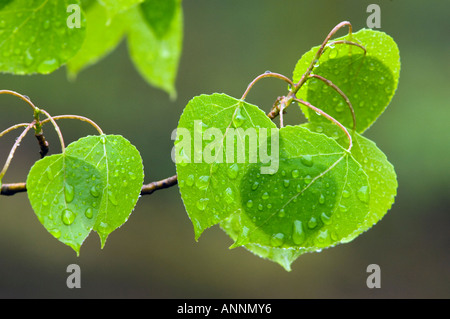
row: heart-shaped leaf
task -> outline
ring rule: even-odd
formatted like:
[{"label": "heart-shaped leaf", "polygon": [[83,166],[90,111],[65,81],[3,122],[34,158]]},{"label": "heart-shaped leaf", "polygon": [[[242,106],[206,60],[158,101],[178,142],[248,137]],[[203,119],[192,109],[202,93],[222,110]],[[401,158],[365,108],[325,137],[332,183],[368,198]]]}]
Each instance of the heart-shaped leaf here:
[{"label": "heart-shaped leaf", "polygon": [[[353,107],[356,119],[356,131],[361,134],[373,123],[389,104],[396,90],[398,83],[400,68],[399,50],[393,39],[383,32],[365,29],[356,33],[335,39],[335,41],[343,40],[355,42],[365,47],[366,53],[359,47],[342,43],[332,45],[326,48],[315,67],[313,73],[319,75],[335,84],[349,99]],[[302,99],[321,109],[347,127],[352,128],[353,124],[352,114],[345,101],[338,93],[325,83],[316,78],[311,78],[304,85],[297,94]],[[318,46],[304,54],[295,67],[293,78],[294,82],[298,82],[309,66],[320,46]],[[327,122],[328,120],[306,107],[302,106],[303,111],[310,122]]]},{"label": "heart-shaped leaf", "polygon": [[99,208],[99,212],[93,229],[98,232],[103,247],[109,234],[126,222],[135,206],[140,195],[140,191],[142,187],[144,176],[142,160],[138,150],[127,140],[121,136],[115,135],[103,135],[99,136],[90,136],[82,138],[68,146],[66,150],[66,154],[80,159],[94,166],[100,173],[103,183],[103,187],[91,188],[91,194],[100,198]]},{"label": "heart-shaped leaf", "polygon": [[102,194],[93,194],[91,190],[104,187],[101,173],[92,165],[84,161],[66,154],[57,154],[42,159],[35,163],[28,174],[27,181],[28,196],[32,207],[41,223],[55,238],[74,249],[78,255],[82,244],[93,228],[99,211],[102,198]]}]

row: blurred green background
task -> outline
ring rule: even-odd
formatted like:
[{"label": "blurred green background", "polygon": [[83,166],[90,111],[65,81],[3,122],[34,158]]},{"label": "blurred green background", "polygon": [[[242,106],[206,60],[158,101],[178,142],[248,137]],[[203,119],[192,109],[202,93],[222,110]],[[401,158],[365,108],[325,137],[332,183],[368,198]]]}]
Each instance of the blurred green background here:
[{"label": "blurred green background", "polygon": [[[399,181],[398,196],[392,209],[376,226],[350,243],[316,253],[303,255],[293,265],[290,274],[276,264],[256,257],[242,248],[228,250],[232,240],[216,226],[208,230],[195,243],[193,229],[176,187],[142,197],[128,222],[112,234],[102,251],[97,234],[92,233],[82,247],[80,256],[48,234],[35,217],[25,194],[0,198],[0,297],[7,298],[341,298],[450,298],[450,149],[449,129],[450,26],[448,1],[417,1],[393,0],[375,2],[381,6],[381,30],[391,35],[399,45],[402,65],[399,86],[391,104],[365,135],[375,141],[395,166]],[[220,91],[239,98],[252,78],[267,70],[290,76],[297,61],[310,47],[320,44],[329,31],[340,21],[349,20],[356,31],[366,26],[368,1],[185,0],[183,4],[185,20],[184,44],[177,82],[178,98],[172,102],[164,92],[151,88],[137,73],[130,61],[125,43],[103,60],[81,73],[75,82],[68,82],[64,67],[48,76],[22,76],[0,75],[0,88],[14,90],[27,95],[39,106],[53,114],[78,114],[94,119],[107,133],[124,135],[139,149],[144,160],[146,183],[173,175],[175,168],[170,156],[172,147],[171,133],[188,101],[197,94]],[[37,145],[31,133],[23,142],[3,183],[25,181],[28,169],[39,157]],[[0,129],[32,119],[29,107],[14,97],[2,95],[0,99]],[[269,79],[258,83],[246,99],[268,111],[277,96],[285,94],[285,82]],[[96,131],[83,122],[59,121],[67,143]],[[68,289],[66,267],[73,262],[81,266],[81,289]],[[373,263],[381,266],[381,289],[368,289],[366,266]],[[3,163],[19,131],[0,140],[0,159]],[[59,144],[50,126],[45,130],[53,152],[59,152]],[[291,110],[286,117],[290,124],[304,121],[299,111]]]}]

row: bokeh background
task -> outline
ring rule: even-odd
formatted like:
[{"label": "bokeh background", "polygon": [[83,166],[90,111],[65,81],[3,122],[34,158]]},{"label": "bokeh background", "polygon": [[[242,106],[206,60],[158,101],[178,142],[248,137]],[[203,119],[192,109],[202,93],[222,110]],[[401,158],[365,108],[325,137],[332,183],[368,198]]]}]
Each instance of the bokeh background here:
[{"label": "bokeh background", "polygon": [[[366,26],[368,3],[378,3],[381,8],[381,30],[391,35],[399,45],[402,65],[399,86],[391,104],[365,135],[376,142],[396,168],[399,183],[398,194],[393,208],[376,226],[350,243],[316,253],[304,254],[294,263],[290,274],[275,263],[258,258],[242,248],[228,250],[232,240],[216,226],[206,231],[197,243],[176,186],[142,197],[128,222],[110,236],[103,251],[96,233],[91,234],[82,247],[80,256],[48,234],[35,217],[25,194],[0,198],[0,297],[9,298],[450,298],[450,150],[449,127],[450,25],[448,1],[366,1],[184,0],[184,46],[177,79],[178,99],[172,100],[163,92],[149,86],[138,74],[130,61],[125,43],[99,63],[82,72],[74,82],[67,81],[65,67],[47,76],[24,76],[0,75],[0,88],[14,90],[30,96],[35,104],[53,114],[77,114],[86,116],[97,122],[106,133],[122,134],[139,149],[144,160],[146,183],[173,175],[175,168],[170,156],[172,147],[171,133],[188,101],[197,94],[221,92],[240,97],[248,84],[255,76],[269,70],[290,76],[297,61],[303,53],[321,42],[328,32],[340,21],[349,20],[356,31]],[[4,183],[25,181],[28,169],[39,157],[37,145],[31,133],[24,141],[16,154],[14,162],[4,179]],[[9,95],[0,97],[0,128],[30,120],[32,115],[28,106]],[[285,83],[274,79],[268,79],[258,83],[246,99],[268,111],[276,97],[285,93]],[[96,132],[83,122],[59,121],[67,143]],[[73,262],[81,266],[81,289],[68,289],[66,267]],[[381,289],[368,289],[366,266],[373,263],[381,266]],[[18,131],[0,140],[0,159],[3,163]],[[58,140],[49,126],[45,131],[53,152],[59,152]],[[286,117],[291,124],[304,121],[300,113],[292,109]]]}]

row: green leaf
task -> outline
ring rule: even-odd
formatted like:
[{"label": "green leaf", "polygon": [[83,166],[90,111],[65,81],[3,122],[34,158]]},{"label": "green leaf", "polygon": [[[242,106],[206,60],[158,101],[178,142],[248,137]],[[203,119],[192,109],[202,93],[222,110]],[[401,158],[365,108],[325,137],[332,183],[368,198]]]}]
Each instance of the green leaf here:
[{"label": "green leaf", "polygon": [[140,155],[136,148],[127,140],[121,136],[115,135],[102,135],[100,136],[90,136],[82,138],[68,146],[66,150],[66,154],[80,159],[96,167],[99,171],[104,184],[103,188],[99,188],[91,189],[91,193],[102,198],[99,204],[99,212],[93,229],[98,232],[103,248],[109,234],[126,222],[135,206],[140,195],[144,176],[142,160]]},{"label": "green leaf", "polygon": [[[399,50],[393,39],[383,32],[363,29],[349,37],[349,35],[335,39],[352,41],[361,44],[366,48],[367,54],[359,47],[346,44],[337,44],[326,48],[313,72],[331,81],[340,88],[349,99],[355,112],[357,132],[362,133],[373,123],[389,104],[396,90],[398,83],[400,68]],[[315,78],[310,78],[297,94],[301,98],[326,112],[347,127],[352,128],[353,124],[351,113],[344,99],[334,90],[323,82]],[[314,57],[319,47],[318,45],[302,56],[294,70],[294,82],[298,82],[307,69]],[[310,122],[327,122],[328,120],[306,107],[302,106],[302,110]]]},{"label": "green leaf", "polygon": [[86,9],[86,17],[88,26],[86,32],[86,37],[82,47],[78,52],[67,64],[67,69],[69,77],[73,78],[83,69],[97,62],[112,51],[119,43],[124,36],[126,28],[126,25],[121,14],[116,15],[110,22],[105,7],[96,2]]},{"label": "green leaf", "polygon": [[85,36],[86,21],[82,10],[78,11],[80,20],[80,27],[68,28],[68,21],[73,13],[68,11],[69,5],[79,5],[79,1],[71,0],[52,1],[44,0],[17,0],[8,2],[0,7],[0,52],[2,52],[2,58],[0,62],[0,71],[17,74],[31,74],[36,73],[47,74],[54,71],[74,56],[81,47]]},{"label": "green leaf", "polygon": [[98,0],[100,4],[102,4],[106,9],[108,11],[108,15],[109,19],[111,19],[115,17],[115,15],[119,13],[127,10],[138,4],[143,2],[145,0]]},{"label": "green leaf", "polygon": [[78,255],[83,242],[93,228],[99,211],[102,194],[93,197],[90,191],[93,187],[103,188],[103,183],[100,172],[92,165],[82,160],[63,154],[58,154],[43,158],[34,164],[29,173],[26,181],[29,200],[32,207],[41,223],[55,238],[74,249]]},{"label": "green leaf", "polygon": [[[196,240],[205,229],[218,223],[241,207],[240,192],[240,183],[245,174],[246,164],[250,162],[249,149],[244,146],[249,143],[245,133],[252,133],[246,129],[253,129],[257,126],[276,129],[275,124],[257,107],[223,94],[197,96],[189,102],[180,118],[177,130],[177,140],[175,141],[178,182],[182,198],[188,214],[193,224]],[[259,140],[259,131],[255,129],[253,137]],[[238,141],[227,148],[227,141],[234,141]],[[238,162],[238,156],[242,156]]]},{"label": "green leaf", "polygon": [[[148,3],[153,2],[148,0],[141,5],[131,9],[127,12],[129,24],[128,43],[130,56],[135,66],[144,79],[151,84],[166,91],[172,98],[176,96],[175,83],[179,60],[181,55],[183,32],[183,18],[182,14],[181,1],[178,1],[170,23],[166,21],[157,27],[150,27],[155,23],[148,20],[150,16],[155,17],[157,13],[147,12],[154,7]],[[163,28],[164,24],[168,26]],[[163,29],[164,34],[161,33]]]},{"label": "green leaf", "polygon": [[[393,204],[397,193],[398,184],[395,171],[393,166],[387,159],[385,154],[378,148],[374,142],[356,133],[353,139],[353,146],[351,152],[352,156],[359,162],[368,177],[370,189],[370,196],[368,198],[370,213],[367,217],[361,231],[365,231],[379,221],[386,214]],[[336,140],[343,147],[347,145],[348,141],[344,133],[336,125],[326,124],[310,123],[303,125],[312,131],[322,133]],[[366,194],[361,192],[357,194],[362,198],[366,198]]]}]

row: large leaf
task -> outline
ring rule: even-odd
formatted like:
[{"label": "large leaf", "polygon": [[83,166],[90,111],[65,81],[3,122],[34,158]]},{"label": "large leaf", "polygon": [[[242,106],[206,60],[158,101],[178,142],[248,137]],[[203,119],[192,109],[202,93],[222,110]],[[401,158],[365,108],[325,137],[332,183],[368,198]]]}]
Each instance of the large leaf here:
[{"label": "large leaf", "polygon": [[140,195],[144,176],[142,160],[140,155],[136,148],[127,140],[121,136],[113,135],[103,135],[101,136],[89,136],[78,140],[67,147],[66,152],[69,155],[80,159],[92,165],[98,169],[104,182],[104,186],[100,188],[91,189],[91,194],[102,199],[99,204],[99,212],[93,229],[98,232],[103,247],[109,234],[126,222],[135,206]]},{"label": "large leaf", "polygon": [[42,159],[35,163],[28,174],[27,181],[28,196],[32,207],[41,223],[55,238],[71,247],[79,254],[80,248],[83,242],[93,228],[101,205],[102,195],[94,196],[90,190],[104,187],[100,172],[92,165],[80,159],[63,154],[57,154]]},{"label": "large leaf", "polygon": [[[336,44],[327,48],[312,72],[331,81],[340,88],[349,99],[353,106],[356,118],[356,124],[357,132],[362,133],[373,123],[389,104],[394,94],[398,84],[400,65],[399,50],[393,39],[383,32],[364,29],[356,33],[335,39],[352,41],[361,44],[366,48],[367,54],[359,47],[346,44]],[[334,90],[318,79],[310,79],[300,90],[297,95],[330,115],[347,127],[352,128],[353,124],[351,113],[344,99]],[[314,58],[319,46],[304,54],[295,67],[293,79],[298,82]],[[327,122],[328,120],[302,105],[302,109],[310,122]]]},{"label": "large leaf", "polygon": [[140,3],[141,3],[145,0],[98,0],[100,4],[104,6],[107,11],[108,19],[109,20],[113,19],[117,14],[125,11]]},{"label": "large leaf", "polygon": [[86,21],[83,12],[79,10],[80,18],[80,27],[68,28],[67,21],[70,17],[71,13],[67,11],[69,5],[80,5],[78,0],[61,0],[57,1],[41,0],[16,0],[4,2],[0,8],[0,52],[2,52],[0,60],[0,71],[17,74],[31,74],[36,73],[47,74],[54,71],[74,56],[81,47],[85,36]]}]

